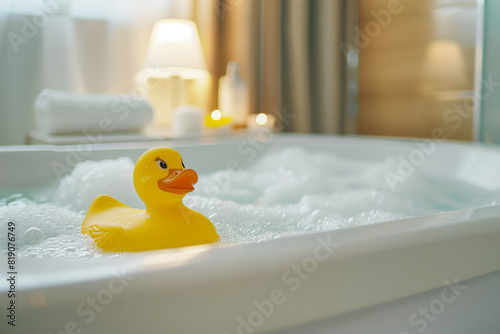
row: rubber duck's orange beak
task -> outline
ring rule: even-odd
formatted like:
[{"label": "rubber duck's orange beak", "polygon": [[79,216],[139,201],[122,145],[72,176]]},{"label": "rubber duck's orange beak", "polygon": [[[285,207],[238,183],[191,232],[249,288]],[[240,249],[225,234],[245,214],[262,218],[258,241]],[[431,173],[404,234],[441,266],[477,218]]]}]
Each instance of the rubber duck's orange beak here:
[{"label": "rubber duck's orange beak", "polygon": [[158,186],[161,190],[172,193],[177,194],[186,194],[194,190],[194,184],[196,184],[198,180],[198,175],[194,170],[190,169],[171,169],[166,177],[158,180]]}]

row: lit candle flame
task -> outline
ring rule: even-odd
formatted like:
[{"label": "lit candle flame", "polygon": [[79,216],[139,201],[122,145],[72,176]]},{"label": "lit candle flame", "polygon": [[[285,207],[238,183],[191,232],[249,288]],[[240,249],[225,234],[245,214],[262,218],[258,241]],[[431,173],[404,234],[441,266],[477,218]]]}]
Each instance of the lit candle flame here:
[{"label": "lit candle flame", "polygon": [[217,110],[212,111],[211,116],[212,119],[216,121],[220,120],[222,118],[222,114],[220,110],[216,109]]},{"label": "lit candle flame", "polygon": [[256,116],[256,123],[260,125],[263,125],[267,123],[268,119],[267,120],[267,115],[263,113],[261,113]]}]

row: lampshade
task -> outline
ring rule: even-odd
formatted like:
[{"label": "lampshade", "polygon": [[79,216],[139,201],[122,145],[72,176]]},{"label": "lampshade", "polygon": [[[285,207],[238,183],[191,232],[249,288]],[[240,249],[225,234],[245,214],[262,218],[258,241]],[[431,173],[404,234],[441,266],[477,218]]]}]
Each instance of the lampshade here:
[{"label": "lampshade", "polygon": [[196,25],[193,21],[181,19],[166,19],[157,22],[154,27],[150,40],[144,68],[142,74],[149,77],[162,78],[177,76],[183,79],[194,79],[201,78],[207,75],[207,68],[201,44]]}]

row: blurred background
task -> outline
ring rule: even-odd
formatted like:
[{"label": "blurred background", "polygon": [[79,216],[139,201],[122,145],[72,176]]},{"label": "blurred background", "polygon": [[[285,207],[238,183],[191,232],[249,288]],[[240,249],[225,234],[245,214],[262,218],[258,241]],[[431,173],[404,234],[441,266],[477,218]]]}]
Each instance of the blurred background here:
[{"label": "blurred background", "polygon": [[[103,117],[108,114],[111,120],[100,139],[113,134],[108,141],[118,141],[173,138],[177,135],[227,135],[265,125],[274,131],[453,139],[471,141],[500,142],[500,95],[496,91],[500,85],[500,69],[495,60],[500,49],[495,13],[500,13],[500,1],[464,0],[90,0],[0,0],[0,145],[19,145],[31,143],[74,143],[101,126]],[[186,28],[185,22],[194,22],[193,31]]]}]

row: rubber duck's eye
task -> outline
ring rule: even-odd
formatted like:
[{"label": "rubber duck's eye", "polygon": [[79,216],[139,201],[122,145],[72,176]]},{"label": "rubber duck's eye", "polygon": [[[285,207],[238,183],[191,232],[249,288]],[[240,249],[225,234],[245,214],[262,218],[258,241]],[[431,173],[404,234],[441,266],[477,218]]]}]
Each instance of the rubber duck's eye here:
[{"label": "rubber duck's eye", "polygon": [[181,161],[182,167],[185,168],[185,166],[182,160]]},{"label": "rubber duck's eye", "polygon": [[157,159],[157,164],[160,169],[167,169],[168,167],[167,165],[163,160],[159,159],[158,161]]}]

